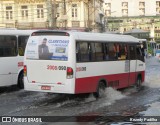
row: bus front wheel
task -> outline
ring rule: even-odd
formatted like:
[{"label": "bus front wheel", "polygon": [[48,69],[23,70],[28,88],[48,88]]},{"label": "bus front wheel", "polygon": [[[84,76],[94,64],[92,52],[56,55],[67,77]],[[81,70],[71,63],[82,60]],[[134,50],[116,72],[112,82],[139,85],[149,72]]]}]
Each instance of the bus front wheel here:
[{"label": "bus front wheel", "polygon": [[140,91],[142,86],[142,81],[141,77],[138,77],[137,79],[136,86],[135,86],[137,91]]},{"label": "bus front wheel", "polygon": [[105,95],[105,91],[106,87],[104,82],[100,81],[97,88],[97,91],[93,93],[94,97],[96,98],[100,98],[104,96]]}]

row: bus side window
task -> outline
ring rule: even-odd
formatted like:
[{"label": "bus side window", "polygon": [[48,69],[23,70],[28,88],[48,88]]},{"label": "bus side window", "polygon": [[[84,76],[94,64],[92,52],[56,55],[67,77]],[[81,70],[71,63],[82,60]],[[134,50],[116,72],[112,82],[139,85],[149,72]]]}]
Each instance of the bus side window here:
[{"label": "bus side window", "polygon": [[142,51],[144,51],[140,48],[142,47],[137,46],[136,51],[137,59],[140,60],[144,62],[144,55]]},{"label": "bus side window", "polygon": [[3,57],[7,57],[16,56],[17,54],[17,40],[16,36],[0,36],[0,56]]},{"label": "bus side window", "polygon": [[109,59],[110,60],[116,60],[116,52],[115,47],[113,43],[109,43],[108,45],[109,45],[108,51]]},{"label": "bus side window", "polygon": [[25,49],[27,42],[29,36],[19,36],[18,39],[18,52],[20,56],[24,56]]},{"label": "bus side window", "polygon": [[3,55],[3,48],[0,47],[0,57],[3,57],[4,53]]},{"label": "bus side window", "polygon": [[80,47],[79,42],[76,42],[76,61],[79,62],[81,61],[80,54]]},{"label": "bus side window", "polygon": [[2,36],[0,36],[0,57],[3,57],[4,55],[4,50],[3,45],[4,47],[4,43],[3,40],[4,42],[4,37]]},{"label": "bus side window", "polygon": [[95,61],[96,60],[95,49],[95,43],[91,42],[93,43],[89,43],[89,57],[90,61]]},{"label": "bus side window", "polygon": [[10,41],[11,53],[12,56],[17,56],[18,53],[17,48],[17,37],[16,36],[12,36]]},{"label": "bus side window", "polygon": [[89,61],[89,49],[88,51],[89,47],[87,42],[81,42],[79,43],[80,45],[80,58],[81,60],[80,61],[84,62]]},{"label": "bus side window", "polygon": [[109,60],[108,49],[108,44],[106,43],[104,43],[104,60]]},{"label": "bus side window", "polygon": [[136,52],[135,47],[136,46],[132,45],[130,47],[129,45],[129,50],[130,56],[129,54],[130,60],[135,60],[136,58],[136,54],[135,50]]},{"label": "bus side window", "polygon": [[120,47],[120,57],[117,59],[123,60],[127,59],[127,52],[128,54],[127,49],[127,45],[125,44],[121,44]]},{"label": "bus side window", "polygon": [[96,54],[95,52],[96,56],[96,61],[103,61],[104,55],[103,50],[103,46],[102,45],[104,44],[100,43],[95,43],[95,48]]}]

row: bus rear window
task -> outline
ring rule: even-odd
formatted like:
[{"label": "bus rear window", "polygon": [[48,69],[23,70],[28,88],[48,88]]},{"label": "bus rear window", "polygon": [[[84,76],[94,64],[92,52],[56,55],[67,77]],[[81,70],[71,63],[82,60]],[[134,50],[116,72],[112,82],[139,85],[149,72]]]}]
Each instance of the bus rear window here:
[{"label": "bus rear window", "polygon": [[70,35],[66,32],[50,31],[44,31],[46,32],[42,31],[38,31],[40,32],[36,32],[32,33],[32,36],[47,36],[45,35],[50,36],[50,35],[53,36],[68,36]]},{"label": "bus rear window", "polygon": [[68,47],[69,41],[68,37],[64,36],[63,37],[61,36],[32,36],[28,41],[27,47],[26,50],[26,57],[27,59],[36,60],[56,60],[67,61],[68,59]]}]

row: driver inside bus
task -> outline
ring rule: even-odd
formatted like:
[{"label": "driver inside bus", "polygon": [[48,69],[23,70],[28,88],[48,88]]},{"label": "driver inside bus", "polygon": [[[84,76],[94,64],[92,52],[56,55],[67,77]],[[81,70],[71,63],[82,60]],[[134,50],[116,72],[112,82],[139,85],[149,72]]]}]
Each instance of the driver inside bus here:
[{"label": "driver inside bus", "polygon": [[47,40],[48,39],[44,38],[41,45],[38,46],[39,58],[40,59],[51,59],[51,57],[53,54],[54,53],[49,53],[49,49],[47,45],[46,46]]}]

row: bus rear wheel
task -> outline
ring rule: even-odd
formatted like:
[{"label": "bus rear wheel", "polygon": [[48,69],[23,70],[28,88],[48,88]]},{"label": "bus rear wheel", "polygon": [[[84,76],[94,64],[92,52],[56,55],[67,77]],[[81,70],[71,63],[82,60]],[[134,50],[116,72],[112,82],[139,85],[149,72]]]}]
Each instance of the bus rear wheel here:
[{"label": "bus rear wheel", "polygon": [[21,72],[18,78],[18,86],[20,89],[24,89],[24,83],[23,72]]},{"label": "bus rear wheel", "polygon": [[138,76],[137,81],[135,86],[137,91],[140,91],[142,86],[142,80],[140,76],[139,78]]},{"label": "bus rear wheel", "polygon": [[93,93],[94,97],[96,98],[100,98],[104,96],[105,95],[105,91],[106,87],[104,82],[100,81],[97,88],[97,91]]}]

